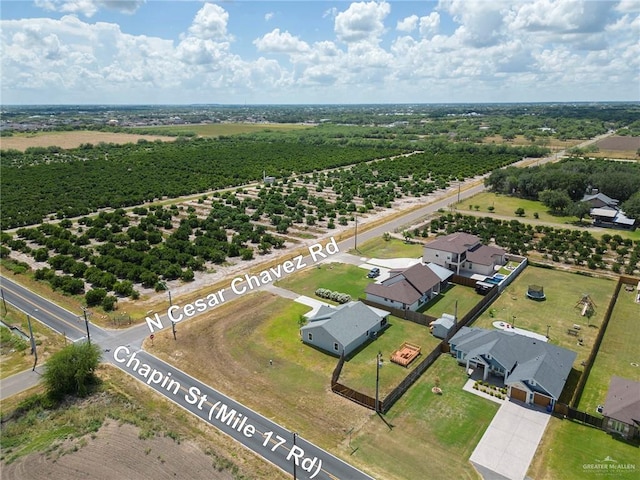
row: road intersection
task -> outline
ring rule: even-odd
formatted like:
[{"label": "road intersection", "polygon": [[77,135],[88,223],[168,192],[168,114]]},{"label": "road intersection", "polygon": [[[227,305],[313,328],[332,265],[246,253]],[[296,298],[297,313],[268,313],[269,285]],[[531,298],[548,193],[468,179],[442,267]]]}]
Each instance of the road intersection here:
[{"label": "road intersection", "polygon": [[[266,460],[298,478],[319,479],[372,479],[368,475],[256,412],[237,402],[142,349],[142,343],[150,333],[146,322],[123,330],[104,329],[92,324],[87,328],[82,313],[75,314],[34,293],[5,277],[1,277],[3,294],[6,301],[72,341],[86,340],[89,331],[91,341],[100,345],[105,354],[103,360],[114,365],[206,422],[218,428]],[[471,196],[483,190],[484,186],[477,182],[463,191],[453,189],[444,197],[374,228],[359,232],[357,239],[361,242],[380,236],[387,231],[400,230],[426,216],[449,207],[451,203]],[[36,384],[40,377],[37,369],[20,373],[0,381],[0,400]],[[354,240],[349,239],[338,243],[338,254],[327,260],[338,261],[342,253],[355,246]],[[171,328],[171,323],[165,313],[162,317],[163,329]],[[313,265],[316,259],[309,255],[303,258],[307,265]],[[239,295],[230,290],[226,300],[231,301]]]}]

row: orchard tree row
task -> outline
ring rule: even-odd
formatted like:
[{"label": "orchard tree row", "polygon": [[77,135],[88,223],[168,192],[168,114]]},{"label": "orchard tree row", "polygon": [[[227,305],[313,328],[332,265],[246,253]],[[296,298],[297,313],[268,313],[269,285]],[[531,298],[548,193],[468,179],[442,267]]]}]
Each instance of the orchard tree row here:
[{"label": "orchard tree row", "polygon": [[303,143],[274,139],[258,142],[232,137],[217,139],[196,139],[168,143],[156,142],[138,145],[110,146],[68,150],[62,153],[36,154],[24,154],[14,151],[2,153],[0,179],[3,196],[3,212],[1,223],[3,229],[39,223],[48,215],[54,213],[60,218],[84,215],[101,208],[131,206],[166,197],[170,198],[249,183],[260,179],[265,171],[272,175],[285,177],[294,172],[306,172],[353,164],[400,153],[404,150],[380,145],[367,144],[343,146],[335,143],[315,146],[311,148]]}]

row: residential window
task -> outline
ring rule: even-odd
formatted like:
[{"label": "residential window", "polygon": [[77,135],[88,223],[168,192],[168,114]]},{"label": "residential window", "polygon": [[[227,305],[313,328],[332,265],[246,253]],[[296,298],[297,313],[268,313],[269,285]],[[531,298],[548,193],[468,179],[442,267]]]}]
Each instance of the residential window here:
[{"label": "residential window", "polygon": [[334,349],[335,351],[339,351],[339,344],[336,342],[334,342]]},{"label": "residential window", "polygon": [[313,340],[313,334],[310,332],[308,332],[308,340],[311,341]]}]

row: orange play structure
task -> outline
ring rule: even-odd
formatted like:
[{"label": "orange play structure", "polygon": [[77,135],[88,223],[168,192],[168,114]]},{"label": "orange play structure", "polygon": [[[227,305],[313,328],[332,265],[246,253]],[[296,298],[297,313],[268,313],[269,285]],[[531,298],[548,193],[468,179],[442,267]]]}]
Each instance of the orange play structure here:
[{"label": "orange play structure", "polygon": [[404,342],[400,348],[394,352],[391,356],[391,361],[402,366],[407,367],[416,357],[420,355],[421,351],[421,347],[417,345],[408,342]]}]

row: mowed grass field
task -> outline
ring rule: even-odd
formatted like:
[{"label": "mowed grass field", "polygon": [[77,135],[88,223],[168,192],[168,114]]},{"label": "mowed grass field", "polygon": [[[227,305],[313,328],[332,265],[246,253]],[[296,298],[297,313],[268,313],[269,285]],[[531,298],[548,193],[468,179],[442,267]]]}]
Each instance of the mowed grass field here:
[{"label": "mowed grass field", "polygon": [[[537,480],[583,480],[593,478],[602,478],[622,480],[634,480],[638,478],[638,470],[640,466],[638,447],[621,441],[601,430],[580,423],[551,416],[547,427],[528,471],[528,478],[533,478]],[[625,471],[619,470],[615,471],[595,470],[599,466],[607,467],[608,463],[613,466],[626,465],[634,465],[633,469]],[[604,458],[610,458],[618,463],[608,462]]]},{"label": "mowed grass field", "polygon": [[[492,323],[497,320],[512,323],[517,327],[545,335],[549,324],[550,343],[578,352],[574,368],[582,370],[581,362],[587,359],[603,320],[604,315],[615,287],[615,281],[590,277],[559,271],[528,266],[486,311],[474,322],[473,327],[494,328]],[[595,312],[590,318],[581,315],[581,309],[576,306],[584,294],[588,294],[596,306]],[[546,301],[535,301],[527,298],[526,293],[529,285],[543,285],[546,297]],[[566,331],[575,325],[580,327],[578,336],[569,335]],[[583,338],[583,346],[578,345],[578,338]]]},{"label": "mowed grass field", "polygon": [[358,250],[351,249],[348,253],[360,255],[372,258],[388,259],[399,258],[418,258],[422,256],[423,252],[423,245],[420,243],[407,243],[394,237],[387,241],[382,238],[374,238],[358,246]]},{"label": "mowed grass field", "polygon": [[[396,387],[423,359],[425,354],[429,353],[440,343],[440,339],[433,337],[427,327],[405,320],[390,316],[389,322],[390,326],[373,341],[368,344],[345,362],[339,381],[344,385],[375,398],[376,372],[376,358],[379,351],[382,355],[383,364],[379,371],[380,380],[379,385],[379,394],[381,400]],[[421,347],[421,354],[406,368],[390,361],[391,356],[404,342],[409,342]]]},{"label": "mowed grass field", "polygon": [[[178,341],[174,341],[170,331],[157,334],[152,347],[147,340],[145,348],[219,390],[229,395],[378,478],[392,480],[423,478],[433,465],[441,465],[442,469],[429,478],[478,478],[467,460],[497,409],[497,405],[460,390],[467,376],[451,357],[443,356],[385,417],[395,427],[391,429],[373,412],[331,392],[330,377],[337,363],[337,358],[303,344],[299,336],[299,317],[309,308],[271,294],[262,292],[245,296],[178,327]],[[381,343],[375,342],[359,353],[364,357],[351,360],[353,368],[361,368],[367,382],[375,382],[375,356]],[[386,341],[396,344],[394,329],[401,334],[403,326],[396,324],[389,329]],[[445,393],[439,397],[430,392],[437,376]],[[391,366],[386,358],[380,374],[384,383]]]},{"label": "mowed grass field", "polygon": [[[374,478],[431,479],[439,480],[454,479],[481,479],[468,461],[471,454],[497,411],[499,405],[462,390],[467,378],[464,370],[451,356],[443,354],[434,363],[385,416],[386,423],[374,416],[354,435],[350,445],[350,450],[358,449],[352,456],[373,467]],[[431,390],[438,378],[443,395],[436,395]],[[386,470],[377,470],[378,465],[384,465]]]},{"label": "mowed grass field", "polygon": [[444,313],[453,315],[456,311],[457,305],[457,317],[460,318],[467,314],[482,298],[473,288],[452,284],[448,289],[429,302],[426,306],[419,310],[422,313],[438,318]]},{"label": "mowed grass field", "polygon": [[[475,205],[481,207],[476,211],[486,216],[496,215],[501,216],[516,217],[515,210],[522,207],[525,211],[524,217],[518,217],[522,222],[526,223],[532,220],[543,223],[556,224],[564,224],[577,222],[579,218],[571,216],[560,216],[552,215],[547,207],[538,201],[529,200],[500,194],[484,192],[460,202],[456,206],[459,212],[463,214],[476,212]],[[540,217],[537,220],[533,218],[536,211]],[[491,213],[487,208],[491,206],[495,208]],[[473,205],[473,210],[468,207]]]},{"label": "mowed grass field", "polygon": [[[319,264],[315,267],[303,270],[276,282],[275,285],[321,301],[326,301],[328,300],[315,296],[315,291],[319,288],[324,288],[348,294],[355,300],[364,295],[364,291],[367,285],[375,281],[374,279],[367,278],[368,270],[352,265],[334,262],[326,264]],[[336,303],[329,301],[326,303]]]},{"label": "mowed grass field", "polygon": [[617,376],[640,382],[640,304],[635,302],[636,291],[628,292],[623,287],[620,292],[611,317],[579,403],[578,408],[590,414],[599,416],[595,409],[600,404],[604,405],[611,377]]}]

